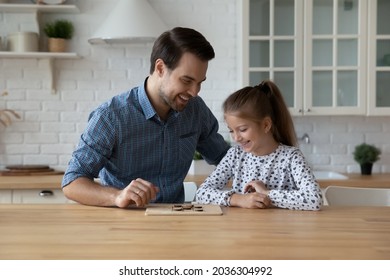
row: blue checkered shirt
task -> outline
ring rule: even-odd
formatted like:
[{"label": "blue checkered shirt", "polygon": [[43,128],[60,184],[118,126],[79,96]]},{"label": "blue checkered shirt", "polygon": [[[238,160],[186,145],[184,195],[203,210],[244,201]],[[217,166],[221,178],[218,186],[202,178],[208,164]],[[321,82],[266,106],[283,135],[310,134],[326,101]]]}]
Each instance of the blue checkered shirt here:
[{"label": "blue checkered shirt", "polygon": [[119,189],[123,189],[134,179],[141,178],[151,182],[160,188],[155,202],[162,203],[180,203],[184,201],[183,182],[190,166],[195,150],[199,151],[208,162],[215,165],[222,159],[229,147],[218,132],[218,122],[204,102],[200,97],[192,98],[185,109],[181,112],[171,111],[166,122],[159,119],[146,94],[144,86],[138,86],[129,91],[116,96],[100,106],[90,114],[87,126],[81,137],[80,141],[72,156],[62,182],[63,188],[78,177],[99,178],[103,185],[113,186]]}]

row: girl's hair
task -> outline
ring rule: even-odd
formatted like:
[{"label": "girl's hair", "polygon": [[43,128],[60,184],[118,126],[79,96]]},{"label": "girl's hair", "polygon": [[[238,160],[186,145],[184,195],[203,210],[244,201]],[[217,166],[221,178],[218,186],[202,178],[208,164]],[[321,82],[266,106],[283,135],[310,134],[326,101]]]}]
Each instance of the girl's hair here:
[{"label": "girl's hair", "polygon": [[293,123],[291,116],[280,91],[276,84],[269,80],[266,80],[256,86],[252,87],[245,87],[233,93],[224,101],[223,106],[224,114],[232,114],[241,118],[259,122],[266,117],[270,117],[272,124],[271,132],[275,140],[279,143],[291,146],[297,146],[297,141]]},{"label": "girl's hair", "polygon": [[180,27],[176,27],[171,30],[167,31],[160,35],[154,43],[150,59],[150,74],[152,74],[154,70],[156,60],[161,58],[170,70],[175,69],[184,52],[188,52],[193,54],[203,61],[209,61],[215,57],[214,49],[202,34],[195,30],[190,28]]}]

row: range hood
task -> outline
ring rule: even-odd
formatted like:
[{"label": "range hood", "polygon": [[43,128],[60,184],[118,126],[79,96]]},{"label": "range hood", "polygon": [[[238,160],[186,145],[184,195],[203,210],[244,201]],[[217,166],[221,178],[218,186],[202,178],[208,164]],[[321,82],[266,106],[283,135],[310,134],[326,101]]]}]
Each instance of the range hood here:
[{"label": "range hood", "polygon": [[108,15],[99,28],[95,33],[88,41],[91,44],[117,44],[140,43],[144,43],[153,42],[159,35],[167,30],[165,23],[161,20],[156,12],[147,0],[119,0],[113,10]]}]

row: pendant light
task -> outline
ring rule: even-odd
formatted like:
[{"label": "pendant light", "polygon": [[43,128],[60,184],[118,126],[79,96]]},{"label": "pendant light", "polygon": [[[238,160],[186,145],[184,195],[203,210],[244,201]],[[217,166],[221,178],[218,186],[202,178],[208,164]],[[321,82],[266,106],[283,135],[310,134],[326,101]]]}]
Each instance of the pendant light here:
[{"label": "pendant light", "polygon": [[147,0],[119,0],[113,10],[108,15],[94,35],[87,41],[91,44],[116,44],[139,43],[144,43],[153,42],[159,35],[167,30],[167,27]]}]

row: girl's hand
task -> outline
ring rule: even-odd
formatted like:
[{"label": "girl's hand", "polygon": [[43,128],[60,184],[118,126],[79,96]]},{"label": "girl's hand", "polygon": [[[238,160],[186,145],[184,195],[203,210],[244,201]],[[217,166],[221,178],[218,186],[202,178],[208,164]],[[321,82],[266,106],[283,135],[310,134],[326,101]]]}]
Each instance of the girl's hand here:
[{"label": "girl's hand", "polygon": [[230,204],[231,206],[235,206],[243,208],[256,208],[263,209],[272,207],[272,205],[268,195],[258,192],[254,191],[256,192],[252,192],[243,194],[236,193],[231,196],[230,200]]},{"label": "girl's hand", "polygon": [[269,194],[269,190],[266,188],[265,184],[261,181],[251,181],[244,187],[244,191],[245,193],[250,192],[248,193],[256,192],[267,195]]},{"label": "girl's hand", "polygon": [[236,206],[244,208],[259,208],[263,209],[272,207],[271,201],[268,196],[269,191],[265,185],[262,181],[252,181],[247,184],[244,188],[244,194],[234,194],[231,196],[230,203],[231,206]]}]

